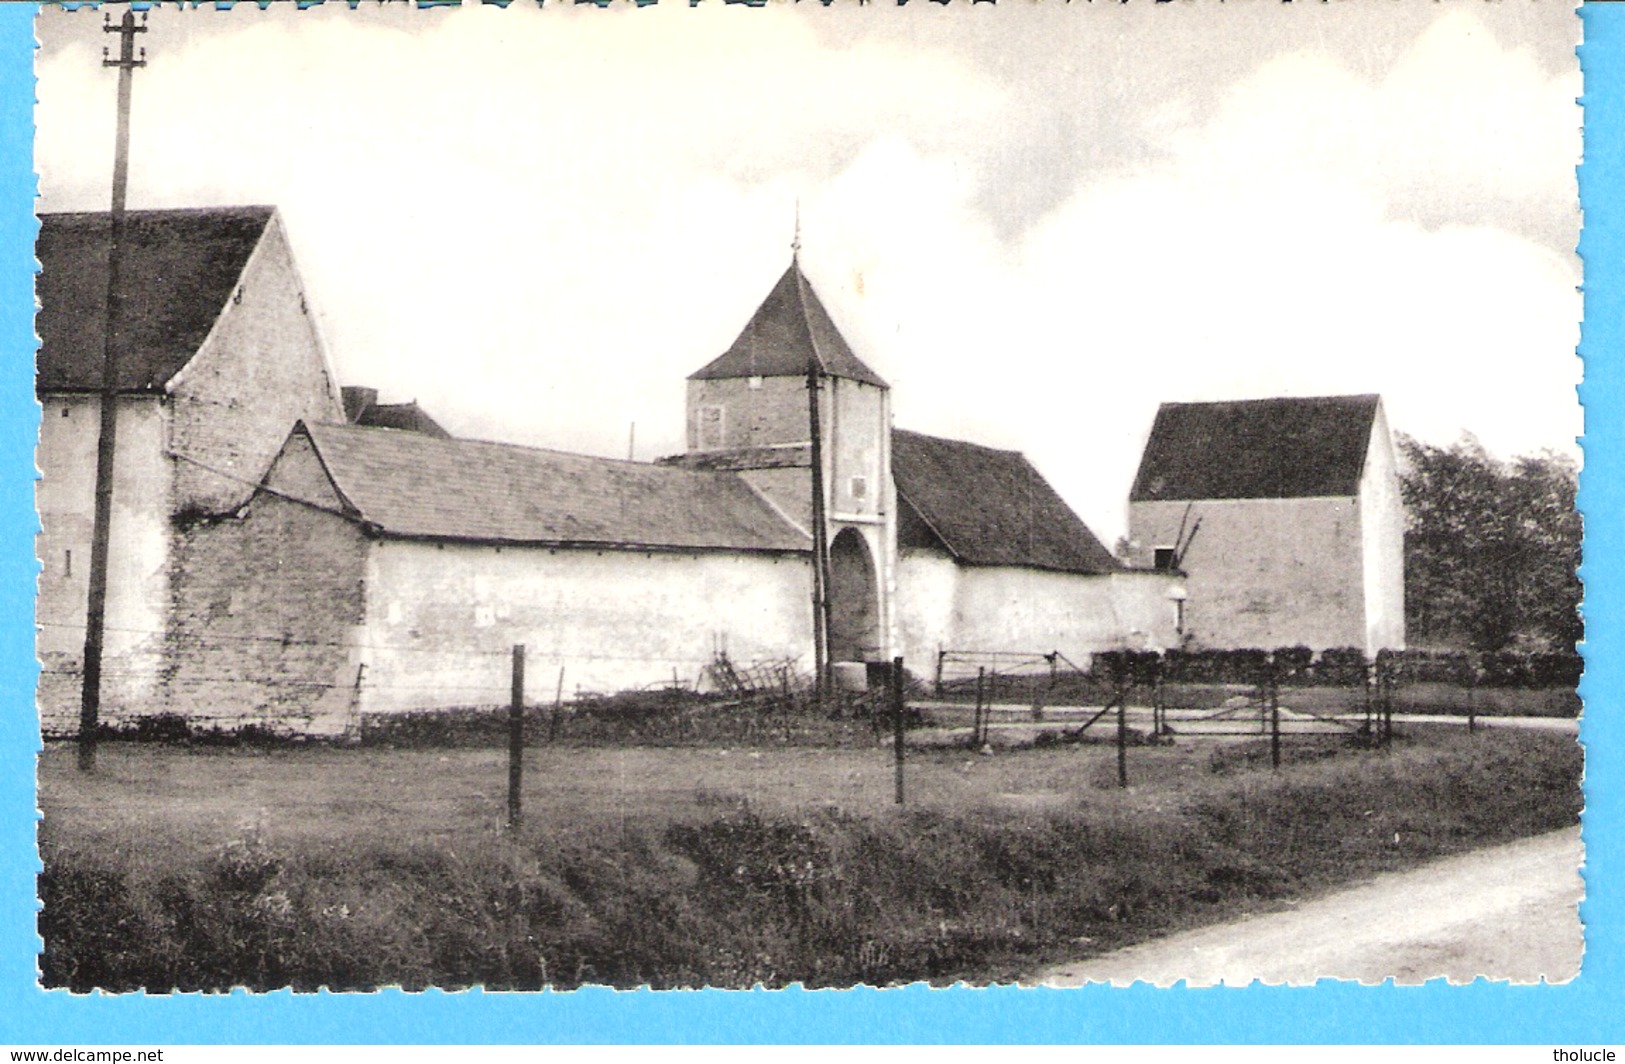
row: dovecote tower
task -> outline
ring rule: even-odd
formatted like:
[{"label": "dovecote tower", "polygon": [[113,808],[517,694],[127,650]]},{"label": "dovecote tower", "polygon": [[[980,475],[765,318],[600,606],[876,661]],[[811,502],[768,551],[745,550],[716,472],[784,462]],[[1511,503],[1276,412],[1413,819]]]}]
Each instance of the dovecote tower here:
[{"label": "dovecote tower", "polygon": [[[814,479],[821,480],[828,572],[828,659],[838,663],[888,660],[895,644],[892,606],[895,563],[895,493],[891,473],[891,410],[888,384],[853,353],[795,258],[726,352],[690,376],[687,395],[687,465],[739,471],[746,481],[812,539],[815,524]],[[812,425],[818,424],[821,477],[812,476]],[[817,391],[815,416],[808,389]]]}]

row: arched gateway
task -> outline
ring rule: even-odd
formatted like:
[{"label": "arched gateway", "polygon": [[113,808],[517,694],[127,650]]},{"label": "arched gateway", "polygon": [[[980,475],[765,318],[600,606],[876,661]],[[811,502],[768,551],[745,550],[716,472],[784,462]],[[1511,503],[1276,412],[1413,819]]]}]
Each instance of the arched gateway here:
[{"label": "arched gateway", "polygon": [[830,550],[830,587],[829,655],[831,661],[859,662],[878,659],[882,652],[880,633],[876,569],[870,550],[862,535],[856,529],[847,527],[835,537]]}]

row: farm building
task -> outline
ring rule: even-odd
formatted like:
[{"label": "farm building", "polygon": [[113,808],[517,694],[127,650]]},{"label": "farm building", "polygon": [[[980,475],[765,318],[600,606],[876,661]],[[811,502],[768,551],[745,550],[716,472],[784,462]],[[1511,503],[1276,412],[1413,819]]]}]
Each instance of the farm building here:
[{"label": "farm building", "polygon": [[1159,408],[1130,496],[1130,541],[1138,561],[1184,574],[1187,597],[1183,621],[1184,632],[1195,645],[1214,648],[1357,647],[1368,653],[1404,646],[1403,511],[1393,446],[1380,396],[1364,395],[1203,403],[1168,403]]},{"label": "farm building", "polygon": [[[171,649],[168,621],[177,579],[174,528],[192,516],[231,510],[248,499],[296,420],[342,420],[338,389],[312,322],[282,222],[272,207],[130,212],[126,217],[125,268],[113,335],[119,346],[115,462],[102,700],[110,714],[147,712],[163,702]],[[36,254],[40,261],[36,394],[43,410],[36,460],[43,477],[37,484],[38,533],[37,650],[42,668],[38,701],[48,729],[71,727],[77,716],[86,617],[108,285],[110,225],[107,213],[42,215]]]},{"label": "farm building", "polygon": [[188,579],[176,598],[168,709],[228,726],[252,721],[316,733],[349,732],[365,714],[504,701],[510,648],[524,643],[532,672],[549,684],[562,667],[569,689],[608,691],[696,677],[720,650],[739,663],[782,662],[806,672],[813,661],[813,378],[828,550],[829,648],[834,661],[906,660],[925,672],[941,650],[1060,652],[1081,663],[1095,650],[1174,643],[1176,573],[1124,569],[1022,455],[891,429],[889,388],[850,349],[794,262],[726,353],[689,378],[687,452],[652,465],[441,436],[430,432],[301,421],[289,436],[256,494],[242,506],[184,529],[177,549]]}]

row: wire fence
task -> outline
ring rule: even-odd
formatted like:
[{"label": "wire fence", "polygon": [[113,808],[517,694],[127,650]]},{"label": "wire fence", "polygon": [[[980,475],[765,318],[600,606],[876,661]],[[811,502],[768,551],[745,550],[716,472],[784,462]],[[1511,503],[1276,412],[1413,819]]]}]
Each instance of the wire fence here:
[{"label": "wire fence", "polygon": [[[1033,719],[1075,738],[1118,707],[1134,734],[1154,741],[1178,734],[1226,735],[1370,731],[1375,720],[1420,713],[1476,719],[1488,715],[1577,716],[1578,659],[1558,655],[1475,655],[1456,652],[1385,652],[1369,659],[1353,650],[1292,648],[1210,652],[1104,652],[1079,665],[1060,651],[944,649],[906,673],[909,724],[969,729],[970,744],[986,745],[992,726]],[[378,741],[426,741],[437,729],[457,743],[490,733],[511,699],[510,646],[450,646],[429,640],[391,643],[266,631],[193,633],[110,626],[107,631],[140,638],[130,655],[110,655],[102,676],[128,697],[109,699],[108,730],[117,733],[229,732],[246,728],[271,733],[320,732]],[[711,654],[642,655],[565,647],[531,647],[534,691],[527,700],[528,727],[551,740],[858,742],[866,725],[875,739],[886,725],[885,666],[849,690],[836,686],[820,694],[809,664],[790,658],[734,660],[716,639]],[[42,729],[49,739],[77,735],[77,655],[42,654]],[[265,648],[254,669],[226,668],[206,650],[223,642]],[[83,629],[73,623],[41,622],[44,628]]]}]

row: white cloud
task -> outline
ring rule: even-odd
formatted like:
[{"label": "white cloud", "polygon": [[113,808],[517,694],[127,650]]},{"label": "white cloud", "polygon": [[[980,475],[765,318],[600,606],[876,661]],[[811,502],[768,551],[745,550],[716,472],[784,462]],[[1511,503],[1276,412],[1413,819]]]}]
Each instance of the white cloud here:
[{"label": "white cloud", "polygon": [[[153,18],[151,65],[137,75],[132,203],[141,207],[265,201],[280,205],[342,378],[422,402],[457,432],[616,454],[636,420],[642,457],[681,447],[683,377],[725,348],[787,261],[793,202],[802,197],[806,266],[857,350],[894,384],[900,424],[1026,450],[1110,542],[1142,438],[1158,400],[1380,390],[1396,427],[1446,443],[1465,427],[1504,452],[1563,445],[1577,431],[1574,263],[1557,255],[1573,195],[1575,76],[1545,74],[1529,54],[1497,44],[1482,14],[1450,7],[1384,70],[1363,71],[1302,42],[1195,100],[1187,91],[1093,112],[1083,94],[1025,94],[954,49],[912,45],[906,34],[828,33],[817,13],[668,4],[639,10],[425,11],[357,20],[335,11],[269,19],[241,7],[211,31],[165,36],[167,12]],[[100,207],[110,160],[112,82],[88,47],[65,45],[40,62],[38,155],[48,209]],[[1041,33],[1010,40],[1012,70],[1082,48],[1052,15]],[[1086,167],[1095,134],[1165,148],[1157,158]],[[1002,183],[1011,171],[1042,166],[1049,191],[1035,198]],[[1113,59],[1124,70],[1156,59],[1140,49]],[[1099,35],[1103,14],[1076,23]]]}]

